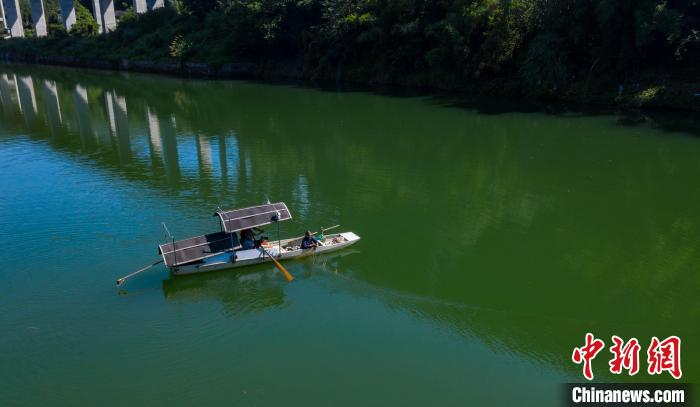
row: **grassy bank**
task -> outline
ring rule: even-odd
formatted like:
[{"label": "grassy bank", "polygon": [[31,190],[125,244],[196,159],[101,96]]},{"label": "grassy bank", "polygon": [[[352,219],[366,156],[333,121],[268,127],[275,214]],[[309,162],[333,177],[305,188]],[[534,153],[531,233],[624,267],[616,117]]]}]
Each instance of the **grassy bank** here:
[{"label": "grassy bank", "polygon": [[[81,29],[70,33],[54,30],[49,38],[14,39],[0,42],[0,53],[7,58],[38,62],[225,77],[294,78],[312,82],[329,81],[374,85],[396,85],[465,92],[641,107],[663,107],[700,111],[700,5],[685,1],[631,0],[448,0],[443,2],[410,0],[375,1],[303,0],[294,2],[281,0],[178,0],[155,12],[137,16],[128,9],[123,12],[116,31],[106,35],[96,36],[89,21],[82,21]],[[89,12],[80,18],[89,19]]]}]

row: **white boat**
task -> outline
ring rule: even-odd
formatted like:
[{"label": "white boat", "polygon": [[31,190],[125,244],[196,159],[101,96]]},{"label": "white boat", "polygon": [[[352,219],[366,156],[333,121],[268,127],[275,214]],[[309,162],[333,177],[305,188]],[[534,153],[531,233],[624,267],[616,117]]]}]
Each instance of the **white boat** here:
[{"label": "white boat", "polygon": [[335,233],[323,236],[318,247],[307,249],[300,249],[302,237],[281,240],[263,241],[254,249],[242,250],[236,232],[246,229],[256,228],[278,222],[290,220],[292,216],[286,205],[281,202],[252,207],[216,212],[221,222],[221,231],[215,233],[167,243],[159,245],[159,251],[166,266],[176,275],[190,274],[248,266],[268,262],[295,259],[314,254],[328,253],[348,247],[359,241],[360,237],[352,232]]},{"label": "white boat", "polygon": [[320,246],[308,249],[300,249],[302,237],[263,243],[259,248],[244,250],[227,250],[203,259],[198,262],[170,267],[174,275],[179,275],[221,270],[231,268],[241,267],[273,261],[271,256],[279,261],[295,259],[314,254],[328,253],[345,248],[359,241],[360,237],[352,232],[345,232],[326,235],[320,242]]}]

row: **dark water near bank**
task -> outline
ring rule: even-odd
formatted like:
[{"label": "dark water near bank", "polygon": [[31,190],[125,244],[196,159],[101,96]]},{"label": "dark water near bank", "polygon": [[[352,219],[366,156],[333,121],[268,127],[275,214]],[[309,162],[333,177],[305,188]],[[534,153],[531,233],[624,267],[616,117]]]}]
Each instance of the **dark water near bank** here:
[{"label": "dark water near bank", "polygon": [[[0,67],[0,378],[0,405],[236,404],[247,405],[559,405],[560,383],[582,380],[580,367],[571,362],[571,352],[590,331],[611,346],[610,335],[640,339],[642,369],[646,369],[646,349],[652,337],[681,336],[684,382],[700,380],[700,245],[700,142],[697,118],[681,114],[656,115],[573,112],[483,101],[464,103],[442,98],[390,96],[238,82],[209,82],[140,75],[14,66]],[[157,259],[156,245],[163,240],[162,220],[178,239],[219,230],[213,214],[219,204],[225,208],[261,204],[266,198],[287,203],[295,219],[281,227],[283,237],[337,223],[363,237],[350,251],[286,263],[296,280],[288,285],[272,265],[196,276],[170,277],[162,267],[132,280],[121,290],[114,287],[115,279]],[[593,362],[597,380],[622,380],[607,372],[608,349]],[[653,378],[642,371],[633,381],[670,381],[668,373]]]}]

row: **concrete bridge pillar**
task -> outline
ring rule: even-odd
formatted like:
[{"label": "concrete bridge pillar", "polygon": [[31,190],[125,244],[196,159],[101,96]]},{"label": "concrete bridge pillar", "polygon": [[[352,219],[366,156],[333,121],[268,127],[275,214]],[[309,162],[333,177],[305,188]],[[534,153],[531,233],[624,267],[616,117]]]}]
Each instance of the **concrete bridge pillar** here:
[{"label": "concrete bridge pillar", "polygon": [[74,0],[60,0],[60,4],[61,14],[62,20],[67,31],[69,31],[76,22],[76,13],[74,4]]},{"label": "concrete bridge pillar", "polygon": [[164,0],[147,0],[147,7],[148,11],[151,11],[160,8],[164,7]]},{"label": "concrete bridge pillar", "polygon": [[102,15],[101,0],[91,0],[93,12],[93,16],[96,21],[98,25],[98,33],[104,33],[103,22]]},{"label": "concrete bridge pillar", "polygon": [[0,0],[0,30],[4,30],[1,33],[3,38],[5,34],[5,31],[7,28],[5,13],[4,8],[4,0]]},{"label": "concrete bridge pillar", "polygon": [[98,31],[100,34],[110,32],[116,30],[116,21],[113,0],[92,0],[93,12],[94,17],[99,27]]},{"label": "concrete bridge pillar", "polygon": [[61,17],[66,31],[69,31],[76,22],[76,12],[73,0],[60,0]]},{"label": "concrete bridge pillar", "polygon": [[24,37],[24,30],[22,25],[22,21],[19,3],[19,0],[2,0],[4,8],[6,21],[5,22],[6,26],[10,33],[11,37]]},{"label": "concrete bridge pillar", "polygon": [[110,32],[116,30],[116,20],[114,8],[114,0],[101,0],[100,3],[102,13],[101,18],[102,22],[103,32]]},{"label": "concrete bridge pillar", "polygon": [[142,14],[147,12],[148,11],[147,0],[134,0],[133,3],[134,7],[134,11],[138,14]]},{"label": "concrete bridge pillar", "polygon": [[36,37],[43,37],[47,35],[47,28],[46,15],[43,0],[30,0],[30,8],[33,24],[35,31]]}]

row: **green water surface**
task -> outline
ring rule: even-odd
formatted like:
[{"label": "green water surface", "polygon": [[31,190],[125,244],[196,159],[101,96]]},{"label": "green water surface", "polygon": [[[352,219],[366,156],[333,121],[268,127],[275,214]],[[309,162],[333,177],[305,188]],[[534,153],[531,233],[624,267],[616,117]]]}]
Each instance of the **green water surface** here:
[{"label": "green water surface", "polygon": [[[561,405],[561,383],[582,381],[581,367],[571,362],[571,353],[589,331],[611,345],[610,335],[640,339],[642,370],[646,369],[646,349],[652,337],[681,336],[683,382],[700,381],[700,181],[700,124],[692,114],[615,113],[530,105],[526,102],[384,94],[231,81],[188,80],[146,75],[4,65],[0,73],[0,405],[221,405],[294,406]],[[239,271],[173,277],[161,266],[132,280],[121,290],[113,286],[116,278],[158,259],[157,244],[163,241],[162,221],[178,239],[220,230],[213,211],[262,203],[266,198],[287,203],[295,219],[280,226],[283,238],[337,223],[363,239],[347,251],[285,263],[296,279],[289,285],[270,263]],[[608,349],[593,361],[597,381],[673,381],[669,374],[613,377],[607,370]]]}]

